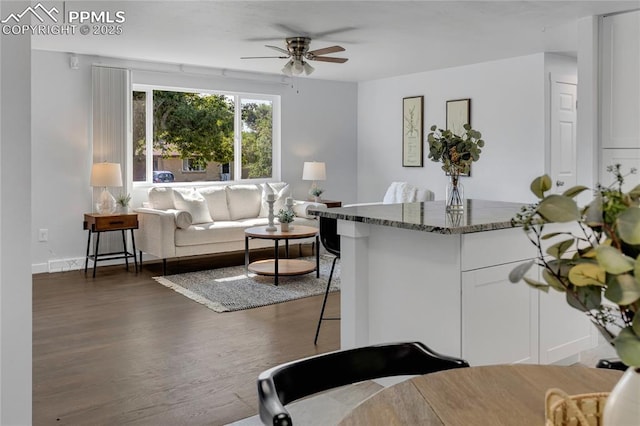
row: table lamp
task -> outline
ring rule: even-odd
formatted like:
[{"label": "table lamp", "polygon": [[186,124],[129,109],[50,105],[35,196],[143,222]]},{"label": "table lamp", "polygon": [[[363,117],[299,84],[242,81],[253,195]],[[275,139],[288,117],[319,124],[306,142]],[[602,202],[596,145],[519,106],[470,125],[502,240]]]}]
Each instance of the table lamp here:
[{"label": "table lamp", "polygon": [[96,205],[97,213],[104,214],[113,214],[116,210],[116,201],[112,194],[108,191],[108,187],[120,187],[123,185],[122,181],[121,168],[119,163],[95,163],[92,168],[90,184],[93,187],[102,187],[103,190]]},{"label": "table lamp", "polygon": [[316,187],[317,189],[317,181],[322,181],[326,180],[326,168],[324,162],[304,162],[302,180],[309,180],[313,181],[309,193],[311,194]]}]

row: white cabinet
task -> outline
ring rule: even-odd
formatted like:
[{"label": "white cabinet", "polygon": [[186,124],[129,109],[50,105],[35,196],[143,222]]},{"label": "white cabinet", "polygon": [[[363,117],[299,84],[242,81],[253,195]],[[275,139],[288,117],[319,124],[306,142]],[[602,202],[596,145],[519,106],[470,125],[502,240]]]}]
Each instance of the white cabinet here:
[{"label": "white cabinet", "polygon": [[584,313],[568,306],[565,294],[550,289],[549,293],[539,292],[539,331],[540,335],[539,344],[539,364],[548,364],[557,362],[594,346],[597,342],[597,336],[595,328]]},{"label": "white cabinet", "polygon": [[635,11],[604,17],[602,23],[601,44],[602,48],[601,67],[602,108],[601,112],[602,128],[602,148],[640,148],[640,11]]},{"label": "white cabinet", "polygon": [[[471,365],[483,365],[505,363],[532,363],[549,364],[571,357],[595,345],[597,333],[585,314],[568,306],[564,294],[551,289],[546,293],[532,288],[523,282],[513,284],[507,279],[510,271],[524,261],[537,255],[534,247],[519,228],[463,235],[462,243],[461,301],[462,305],[462,357],[469,361]],[[540,281],[540,270],[534,266],[527,275],[531,278]],[[564,225],[557,230],[566,230]]]},{"label": "white cabinet", "polygon": [[462,357],[472,365],[527,363],[538,363],[538,291],[523,283],[513,284],[508,281],[508,274],[516,264],[507,264],[462,273]]}]

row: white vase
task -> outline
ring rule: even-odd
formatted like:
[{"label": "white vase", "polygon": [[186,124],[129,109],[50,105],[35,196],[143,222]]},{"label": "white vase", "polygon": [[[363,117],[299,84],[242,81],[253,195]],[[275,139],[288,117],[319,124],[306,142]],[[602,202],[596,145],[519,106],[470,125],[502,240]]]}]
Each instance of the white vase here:
[{"label": "white vase", "polygon": [[290,228],[290,227],[289,223],[281,223],[281,231],[284,232],[288,232]]},{"label": "white vase", "polygon": [[636,426],[640,424],[640,368],[629,367],[608,396],[603,415],[603,426]]}]

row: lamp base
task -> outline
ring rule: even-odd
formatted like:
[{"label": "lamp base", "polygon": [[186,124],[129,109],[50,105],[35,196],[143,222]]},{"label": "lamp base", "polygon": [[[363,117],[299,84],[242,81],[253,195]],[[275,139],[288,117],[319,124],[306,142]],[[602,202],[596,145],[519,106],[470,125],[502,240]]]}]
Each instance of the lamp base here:
[{"label": "lamp base", "polygon": [[96,205],[96,209],[99,214],[113,214],[116,210],[116,200],[111,193],[105,187],[102,192]]}]

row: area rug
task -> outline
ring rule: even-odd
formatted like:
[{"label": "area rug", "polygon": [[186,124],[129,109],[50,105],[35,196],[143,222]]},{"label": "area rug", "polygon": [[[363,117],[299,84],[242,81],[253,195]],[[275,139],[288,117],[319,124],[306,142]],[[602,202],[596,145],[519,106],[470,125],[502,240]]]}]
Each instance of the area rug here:
[{"label": "area rug", "polygon": [[[326,255],[320,257],[320,278],[316,278],[316,272],[298,276],[279,276],[279,286],[273,286],[273,277],[261,276],[251,273],[245,274],[244,265],[158,277],[152,278],[159,283],[217,312],[230,312],[264,306],[317,295],[324,293],[334,257]],[[330,291],[338,291],[340,284],[340,261],[337,261],[334,273]],[[315,258],[309,257],[303,259],[315,262]]]}]

